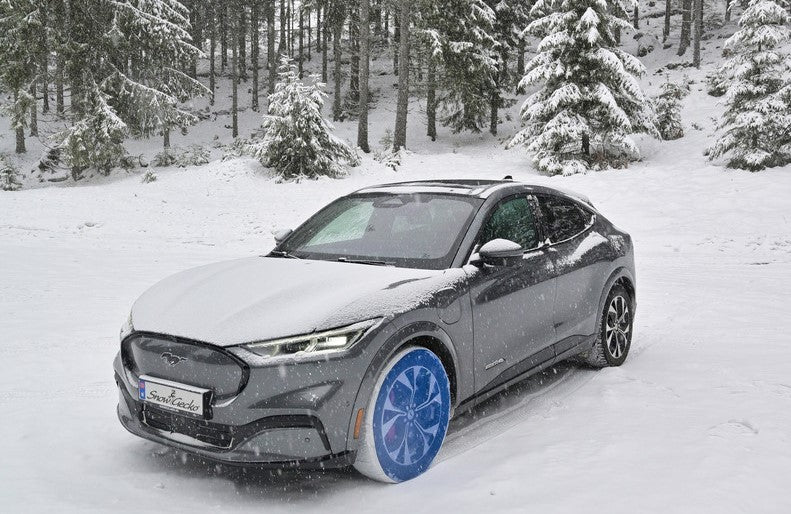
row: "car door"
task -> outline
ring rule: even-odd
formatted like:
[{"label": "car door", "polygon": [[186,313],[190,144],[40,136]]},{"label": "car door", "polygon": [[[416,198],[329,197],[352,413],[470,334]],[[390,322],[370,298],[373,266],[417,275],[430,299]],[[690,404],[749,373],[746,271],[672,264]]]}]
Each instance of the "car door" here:
[{"label": "car door", "polygon": [[537,198],[540,207],[542,227],[549,244],[548,250],[558,275],[553,314],[553,321],[558,342],[557,353],[561,353],[577,344],[594,333],[598,309],[598,303],[606,276],[605,264],[609,249],[609,240],[597,231],[595,213],[574,200],[557,195],[539,194]]},{"label": "car door", "polygon": [[551,344],[556,340],[552,320],[552,309],[555,293],[555,274],[552,259],[539,242],[543,240],[541,236],[535,199],[525,193],[504,198],[490,210],[476,239],[476,249],[491,240],[499,238],[514,241],[526,249],[522,259],[517,265],[502,267],[466,265],[466,269],[470,275],[475,357],[475,376],[476,390],[481,391],[493,388],[552,356]]}]

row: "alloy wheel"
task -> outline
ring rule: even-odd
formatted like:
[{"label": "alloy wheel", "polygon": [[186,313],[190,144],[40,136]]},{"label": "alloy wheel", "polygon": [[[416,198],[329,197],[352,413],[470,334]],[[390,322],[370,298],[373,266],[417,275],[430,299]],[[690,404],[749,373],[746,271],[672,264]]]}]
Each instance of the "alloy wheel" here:
[{"label": "alloy wheel", "polygon": [[610,356],[618,360],[625,352],[629,343],[631,327],[631,323],[629,307],[626,299],[622,296],[618,295],[612,299],[607,312],[605,331],[606,346]]}]

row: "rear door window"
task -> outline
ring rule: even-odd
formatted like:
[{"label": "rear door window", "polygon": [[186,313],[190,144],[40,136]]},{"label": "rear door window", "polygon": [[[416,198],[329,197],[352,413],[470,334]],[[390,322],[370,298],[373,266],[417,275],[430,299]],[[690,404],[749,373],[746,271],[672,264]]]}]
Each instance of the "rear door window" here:
[{"label": "rear door window", "polygon": [[582,207],[575,202],[561,197],[549,195],[537,195],[548,238],[552,243],[559,242],[569,239],[584,231],[593,221],[593,214]]}]

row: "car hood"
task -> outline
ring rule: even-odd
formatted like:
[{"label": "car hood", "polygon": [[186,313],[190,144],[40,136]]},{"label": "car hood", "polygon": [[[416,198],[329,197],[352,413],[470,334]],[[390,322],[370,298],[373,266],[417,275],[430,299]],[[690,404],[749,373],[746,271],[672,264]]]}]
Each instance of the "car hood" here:
[{"label": "car hood", "polygon": [[227,346],[313,332],[343,326],[368,319],[391,316],[412,309],[429,300],[435,292],[462,279],[464,272],[458,269],[437,271],[312,260],[260,257],[252,257],[207,265],[182,272],[165,279],[146,291],[135,303],[132,310],[132,322],[135,330],[172,335]]}]

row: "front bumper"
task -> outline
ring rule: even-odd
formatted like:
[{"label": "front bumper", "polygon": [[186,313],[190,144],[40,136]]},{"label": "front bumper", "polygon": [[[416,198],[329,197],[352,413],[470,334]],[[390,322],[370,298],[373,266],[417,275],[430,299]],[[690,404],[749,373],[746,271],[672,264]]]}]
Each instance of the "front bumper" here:
[{"label": "front bumper", "polygon": [[230,425],[194,419],[157,408],[151,408],[132,398],[117,373],[115,379],[119,389],[119,402],[117,412],[120,422],[130,433],[149,440],[170,446],[219,462],[242,465],[253,464],[270,467],[332,468],[350,465],[354,459],[354,452],[344,451],[333,454],[324,426],[317,417],[309,415],[284,415],[268,416],[244,425]]},{"label": "front bumper", "polygon": [[[227,368],[214,367],[206,352],[210,345],[196,344],[195,354],[188,354],[190,341],[149,334],[128,336],[124,343],[135,337],[158,338],[151,354],[170,352],[188,356],[189,360],[174,367],[174,373],[194,362],[196,366],[208,363],[206,368],[195,368],[195,372],[178,377],[168,375],[169,365],[153,370],[154,361],[136,360],[133,365],[120,351],[114,362],[115,376],[119,391],[118,417],[125,428],[135,435],[214,460],[234,464],[259,464],[271,466],[334,467],[351,464],[354,459],[357,441],[351,437],[352,418],[363,378],[371,362],[372,347],[363,344],[339,358],[267,365],[246,361],[243,384],[233,391],[229,387],[234,381],[224,381]],[[228,385],[225,390],[217,389],[206,421],[138,401],[138,377],[143,374],[214,390],[212,382]],[[369,334],[371,346],[376,349],[393,331],[388,327]]]}]

